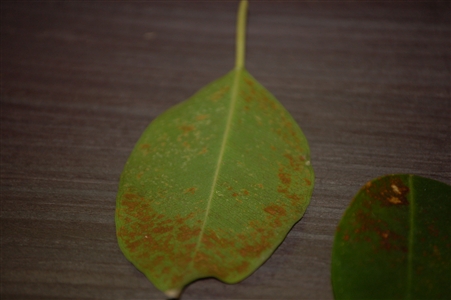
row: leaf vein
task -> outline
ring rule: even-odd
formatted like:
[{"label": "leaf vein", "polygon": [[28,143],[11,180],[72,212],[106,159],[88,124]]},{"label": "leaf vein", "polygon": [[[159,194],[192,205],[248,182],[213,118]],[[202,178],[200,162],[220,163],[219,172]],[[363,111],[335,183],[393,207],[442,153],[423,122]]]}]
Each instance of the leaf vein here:
[{"label": "leaf vein", "polygon": [[[230,105],[229,111],[224,132],[220,150],[213,180],[208,200],[204,218],[203,222],[195,248],[193,252],[193,259],[199,250],[201,244],[208,218],[211,207],[212,200],[214,196],[215,188],[217,184],[222,163],[224,155],[224,152],[230,132],[230,128],[232,125],[233,114],[235,109],[235,105],[238,98],[239,80],[241,76],[241,70],[235,70],[231,96]],[[194,262],[191,260],[191,264]]]}]

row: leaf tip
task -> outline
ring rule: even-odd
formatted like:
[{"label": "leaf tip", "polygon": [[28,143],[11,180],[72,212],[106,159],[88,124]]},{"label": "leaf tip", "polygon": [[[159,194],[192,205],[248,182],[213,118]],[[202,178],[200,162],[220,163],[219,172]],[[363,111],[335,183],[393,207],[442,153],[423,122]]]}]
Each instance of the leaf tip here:
[{"label": "leaf tip", "polygon": [[168,290],[164,292],[166,296],[170,299],[178,299],[180,295],[182,290],[180,289],[171,289],[169,290]]}]

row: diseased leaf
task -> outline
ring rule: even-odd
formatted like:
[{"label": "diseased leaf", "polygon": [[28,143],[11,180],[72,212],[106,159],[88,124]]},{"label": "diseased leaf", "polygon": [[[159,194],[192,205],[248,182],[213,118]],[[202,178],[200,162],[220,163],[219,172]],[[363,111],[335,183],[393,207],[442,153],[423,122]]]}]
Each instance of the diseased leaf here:
[{"label": "diseased leaf", "polygon": [[249,275],[265,261],[283,240],[290,229],[303,215],[309,203],[314,181],[307,141],[294,120],[278,101],[244,69],[244,31],[247,1],[242,1],[239,12],[237,36],[237,62],[234,70],[203,88],[188,100],[168,110],[153,121],[140,137],[122,172],[117,198],[116,221],[118,243],[125,256],[161,290],[171,297],[177,297],[185,285],[199,278],[215,277],[227,283],[236,283]]},{"label": "diseased leaf", "polygon": [[337,229],[332,253],[332,280],[335,298],[340,299],[451,299],[451,186],[437,181],[412,175],[389,175],[367,183],[358,193],[346,211]]}]

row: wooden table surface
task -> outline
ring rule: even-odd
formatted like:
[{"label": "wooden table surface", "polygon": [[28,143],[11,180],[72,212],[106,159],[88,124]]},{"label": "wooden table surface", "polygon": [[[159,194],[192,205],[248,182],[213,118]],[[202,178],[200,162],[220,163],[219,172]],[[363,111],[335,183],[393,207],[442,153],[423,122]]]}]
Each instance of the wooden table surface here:
[{"label": "wooden table surface", "polygon": [[[88,2],[82,1],[2,1],[1,9],[1,299],[164,299],[163,294],[125,259],[116,242],[114,218],[116,195],[120,173],[135,143],[148,123],[168,108],[186,99],[199,89],[232,69],[234,64],[236,1],[207,2],[193,1]],[[373,178],[392,173],[411,173],[451,183],[450,40],[450,5],[448,1],[406,2],[251,2],[249,9],[246,66],[250,73],[274,94],[293,116],[309,141],[316,181],[311,203],[303,219],[296,224],[283,243],[263,266],[239,284],[228,285],[213,279],[200,280],[187,287],[181,299],[333,299],[330,275],[331,252],[335,228],[348,204],[362,185]]]}]

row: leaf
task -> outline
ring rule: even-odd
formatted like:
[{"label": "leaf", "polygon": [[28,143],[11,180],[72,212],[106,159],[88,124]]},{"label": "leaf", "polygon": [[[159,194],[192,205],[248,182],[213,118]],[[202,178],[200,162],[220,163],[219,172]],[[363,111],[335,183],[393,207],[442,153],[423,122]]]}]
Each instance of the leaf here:
[{"label": "leaf", "polygon": [[203,88],[188,100],[177,105],[155,119],[144,132],[132,152],[122,172],[117,198],[116,221],[118,243],[125,256],[161,290],[171,297],[177,297],[185,285],[199,278],[215,277],[227,283],[235,283],[247,277],[266,260],[283,240],[291,228],[303,215],[309,203],[314,181],[307,141],[294,120],[278,101],[244,69],[244,31],[247,2],[243,1],[240,5],[237,36],[237,62],[234,70]]},{"label": "leaf", "polygon": [[346,211],[337,229],[334,242],[332,258],[332,283],[336,299],[451,299],[451,186],[437,181],[412,175],[389,175],[367,183],[358,193]]}]

